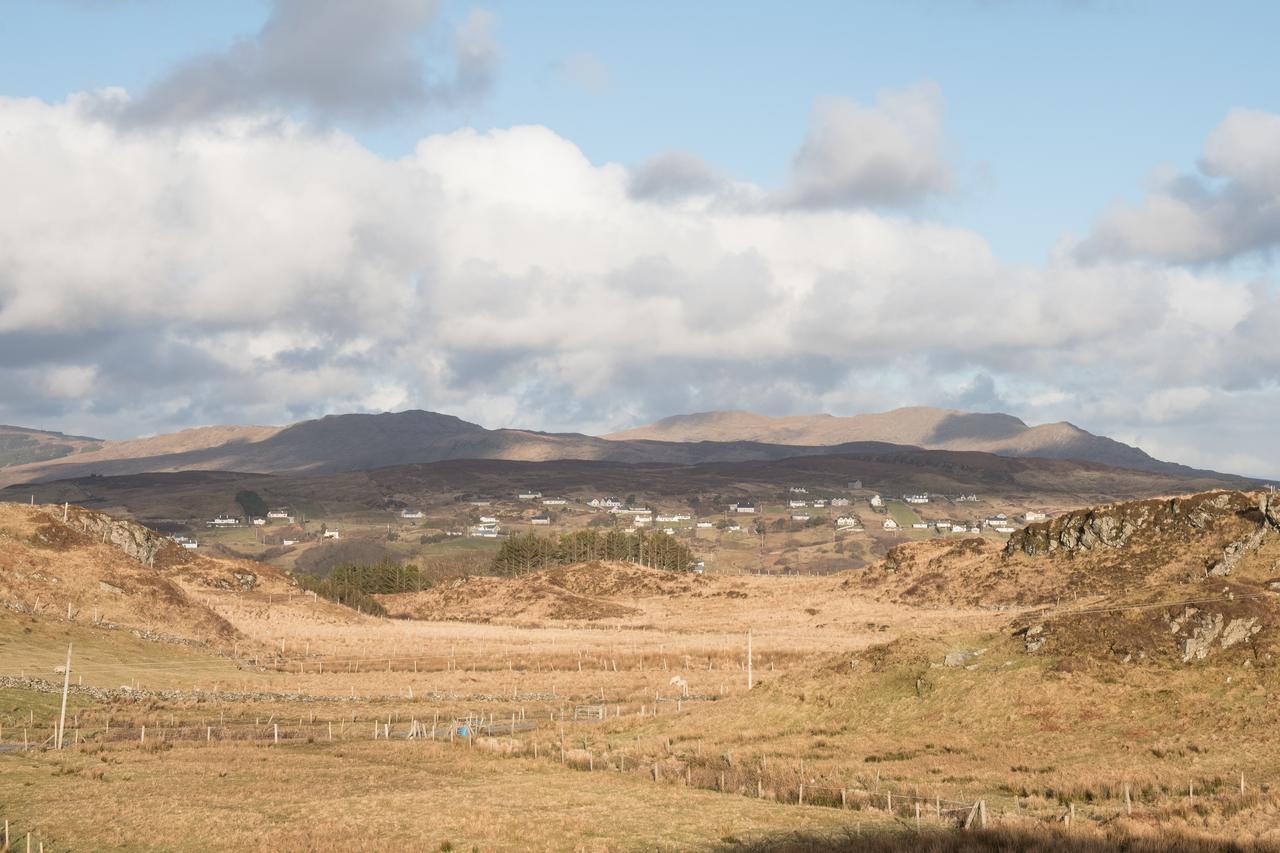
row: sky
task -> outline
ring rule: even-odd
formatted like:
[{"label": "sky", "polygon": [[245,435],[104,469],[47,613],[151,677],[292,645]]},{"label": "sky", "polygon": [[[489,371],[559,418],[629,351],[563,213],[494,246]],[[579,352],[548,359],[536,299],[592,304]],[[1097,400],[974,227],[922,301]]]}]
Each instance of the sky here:
[{"label": "sky", "polygon": [[1275,3],[1025,2],[592,3],[423,0],[58,0],[0,3],[0,422],[117,438],[216,423],[285,423],[334,412],[435,409],[491,426],[606,432],[678,413],[740,407],[768,414],[856,413],[916,404],[1013,413],[1032,424],[1065,420],[1181,463],[1280,478],[1274,426],[1280,419],[1280,309],[1275,252],[1280,239],[1280,70],[1271,41],[1280,17]]}]

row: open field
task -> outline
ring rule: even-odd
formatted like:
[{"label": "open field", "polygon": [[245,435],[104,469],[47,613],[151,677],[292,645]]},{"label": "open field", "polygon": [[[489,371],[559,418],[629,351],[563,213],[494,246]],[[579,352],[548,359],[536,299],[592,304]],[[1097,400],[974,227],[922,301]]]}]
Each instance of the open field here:
[{"label": "open field", "polygon": [[[108,620],[86,616],[120,597],[98,589],[99,577],[127,585],[113,545],[61,534],[56,512],[42,507],[7,509],[2,528],[6,572],[20,572],[25,586],[6,586],[0,626],[0,809],[20,837],[30,830],[48,849],[651,849],[948,849],[960,822],[986,820],[989,834],[966,835],[974,849],[1110,849],[1137,837],[1156,850],[1208,849],[1226,837],[1264,850],[1280,843],[1280,748],[1270,735],[1280,723],[1276,593],[1267,586],[1280,562],[1280,542],[1247,496],[1207,497],[1118,509],[1138,533],[1113,549],[1036,554],[976,539],[905,544],[875,568],[826,576],[671,574],[627,564],[586,563],[513,578],[457,578],[425,591],[380,596],[394,618],[373,618],[303,593],[265,568],[252,588],[220,579],[250,564],[191,557],[152,571],[169,586],[165,633],[148,630],[155,613],[116,602]],[[1225,580],[1189,577],[1243,539],[1252,543]],[[73,646],[65,748],[55,751],[61,664]],[[1224,626],[1203,659],[1179,660],[1193,624]],[[1013,543],[1036,552],[1039,532]]]}]

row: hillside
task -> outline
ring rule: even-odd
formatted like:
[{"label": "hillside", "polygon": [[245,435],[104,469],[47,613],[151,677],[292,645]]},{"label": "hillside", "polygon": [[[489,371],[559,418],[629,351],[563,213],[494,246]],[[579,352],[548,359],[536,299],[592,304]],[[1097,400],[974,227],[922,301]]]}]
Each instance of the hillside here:
[{"label": "hillside", "polygon": [[802,445],[834,445],[858,441],[877,441],[935,449],[982,451],[1007,456],[1081,460],[1137,470],[1184,476],[1213,474],[1154,459],[1139,449],[1102,436],[1097,436],[1066,422],[1032,426],[1011,415],[995,413],[973,413],[929,407],[905,407],[887,412],[840,417],[827,414],[781,417],[770,417],[742,411],[710,412],[669,417],[649,425],[604,436],[615,441],[649,440],[674,442],[725,441],[752,441]]},{"label": "hillside", "polygon": [[173,519],[200,519],[236,510],[232,497],[241,489],[255,490],[272,505],[303,504],[321,511],[383,510],[397,506],[436,503],[467,495],[512,495],[525,488],[566,495],[640,493],[656,499],[732,498],[780,491],[798,483],[843,494],[852,480],[890,495],[913,491],[947,494],[971,493],[1063,509],[1112,501],[1184,493],[1233,485],[1232,480],[1180,477],[1065,460],[1005,457],[985,453],[925,450],[878,444],[860,444],[834,448],[807,448],[813,454],[755,461],[681,463],[562,460],[538,462],[488,459],[462,459],[390,466],[367,471],[305,475],[197,471],[84,477],[0,488],[0,501],[59,503],[66,501],[151,522]]},{"label": "hillside", "polygon": [[0,469],[63,458],[73,454],[94,452],[104,444],[101,440],[87,437],[6,425],[0,425]]},{"label": "hillside", "polygon": [[206,605],[206,596],[224,591],[281,594],[296,588],[279,570],[258,562],[213,559],[194,555],[167,538],[136,523],[70,506],[64,520],[62,507],[0,504],[0,606],[19,613],[72,619],[97,626],[127,628],[149,635],[219,645],[238,636],[234,625]]},{"label": "hillside", "polygon": [[565,459],[688,463],[718,460],[746,461],[822,452],[814,447],[793,447],[744,442],[686,444],[667,442],[616,442],[584,435],[545,433],[513,429],[491,430],[451,416],[421,410],[395,413],[334,415],[285,427],[208,427],[148,438],[106,442],[99,448],[63,458],[14,465],[0,471],[0,485],[90,476],[185,471],[227,471],[288,474],[327,474],[374,469],[398,464],[459,459],[493,459],[540,461]]},{"label": "hillside", "polygon": [[394,413],[333,415],[288,426],[213,426],[145,438],[100,442],[88,439],[55,440],[59,434],[12,431],[10,441],[16,443],[7,467],[0,467],[0,486],[100,475],[105,476],[155,472],[206,471],[308,475],[371,470],[409,463],[487,459],[538,462],[568,460],[681,464],[763,461],[802,456],[877,450],[890,446],[903,453],[915,448],[978,451],[1005,456],[1076,460],[1191,480],[1208,478],[1218,484],[1240,483],[1240,479],[1154,460],[1141,451],[1063,423],[1029,427],[1011,416],[971,414],[938,409],[915,408],[849,418],[818,416],[771,418],[736,412],[681,416],[648,427],[602,438],[579,434],[486,428],[449,415],[417,410]]}]

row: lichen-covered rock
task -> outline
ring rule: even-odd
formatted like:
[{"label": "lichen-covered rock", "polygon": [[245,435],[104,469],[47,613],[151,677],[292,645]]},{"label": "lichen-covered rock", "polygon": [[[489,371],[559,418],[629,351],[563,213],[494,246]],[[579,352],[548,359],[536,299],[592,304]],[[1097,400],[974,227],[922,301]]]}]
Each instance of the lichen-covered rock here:
[{"label": "lichen-covered rock", "polygon": [[148,566],[154,566],[156,557],[170,542],[166,537],[138,523],[113,518],[103,514],[77,508],[68,513],[64,523],[68,526],[90,537],[93,541],[111,545],[132,558]]},{"label": "lichen-covered rock", "polygon": [[[1005,549],[1007,555],[1022,553],[1039,556],[1060,550],[1068,552],[1086,552],[1101,548],[1120,548],[1126,546],[1136,534],[1150,530],[1202,530],[1219,519],[1250,512],[1255,505],[1253,497],[1239,492],[1214,492],[1184,498],[1131,502],[1075,511],[1046,521],[1030,524],[1010,537]],[[1263,506],[1264,517],[1280,519],[1280,500]]]}]

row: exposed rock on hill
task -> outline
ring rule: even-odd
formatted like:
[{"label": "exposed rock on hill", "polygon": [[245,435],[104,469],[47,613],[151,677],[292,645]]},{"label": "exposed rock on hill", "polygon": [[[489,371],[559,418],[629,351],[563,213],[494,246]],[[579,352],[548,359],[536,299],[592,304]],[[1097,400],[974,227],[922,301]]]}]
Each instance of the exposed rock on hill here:
[{"label": "exposed rock on hill", "polygon": [[1006,546],[1006,554],[1020,551],[1033,557],[1062,549],[1068,552],[1091,551],[1097,548],[1121,548],[1138,532],[1185,534],[1205,529],[1216,519],[1242,515],[1258,505],[1255,498],[1240,492],[1219,492],[1161,501],[1132,502],[1076,511],[1045,521],[1031,524],[1013,535]]}]

